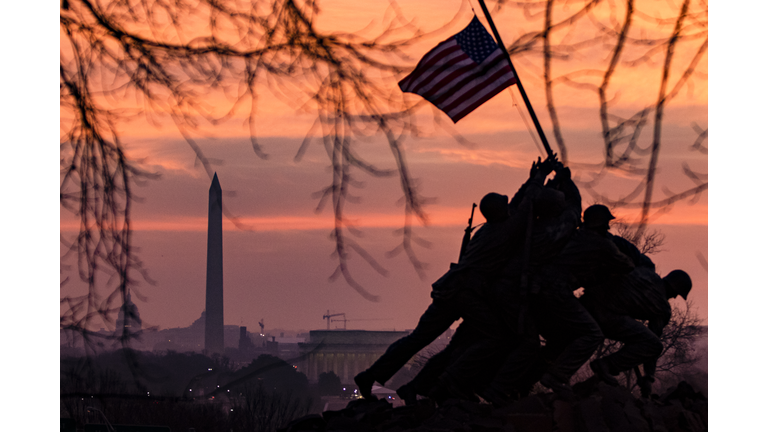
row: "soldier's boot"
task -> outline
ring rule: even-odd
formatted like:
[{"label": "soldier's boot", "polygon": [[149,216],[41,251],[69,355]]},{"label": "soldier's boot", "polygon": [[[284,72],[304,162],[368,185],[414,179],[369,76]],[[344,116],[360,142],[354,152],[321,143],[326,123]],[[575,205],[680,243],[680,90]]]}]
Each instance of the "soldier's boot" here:
[{"label": "soldier's boot", "polygon": [[590,368],[597,377],[607,384],[613,386],[619,386],[618,380],[610,373],[608,365],[606,365],[603,359],[598,359],[590,362]]},{"label": "soldier's boot", "polygon": [[549,373],[545,373],[542,377],[539,382],[545,387],[551,389],[553,392],[561,394],[567,397],[573,395],[573,390],[569,383],[560,379]]},{"label": "soldier's boot", "polygon": [[449,379],[445,379],[441,377],[433,388],[429,392],[428,397],[440,405],[449,399],[457,399],[468,400],[474,402],[479,402],[479,399],[472,393],[463,389],[451,380]]},{"label": "soldier's boot", "polygon": [[650,398],[652,391],[652,386],[655,381],[654,377],[650,376],[643,376],[638,379],[638,384],[640,388],[641,392],[641,396],[644,398]]},{"label": "soldier's boot", "polygon": [[512,402],[514,400],[504,392],[492,386],[489,386],[478,394],[482,399],[491,404],[495,407],[501,407],[506,405]]},{"label": "soldier's boot", "polygon": [[411,406],[416,404],[417,400],[417,391],[411,383],[407,383],[396,390],[397,395],[405,402],[407,406]]},{"label": "soldier's boot", "polygon": [[366,399],[372,400],[371,399],[375,400],[376,398],[371,394],[373,383],[374,385],[375,380],[372,374],[369,370],[364,370],[366,371],[361,372],[354,377],[354,380],[357,385],[361,395]]}]

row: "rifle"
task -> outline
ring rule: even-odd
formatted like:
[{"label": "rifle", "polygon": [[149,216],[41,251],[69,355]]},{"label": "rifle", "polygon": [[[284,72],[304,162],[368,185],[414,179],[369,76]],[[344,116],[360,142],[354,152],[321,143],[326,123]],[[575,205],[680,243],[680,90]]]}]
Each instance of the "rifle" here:
[{"label": "rifle", "polygon": [[478,204],[473,203],[470,217],[468,221],[468,226],[465,228],[460,250],[459,261],[463,257],[466,251],[468,244],[470,240],[471,234],[474,228],[472,227],[474,211]]}]

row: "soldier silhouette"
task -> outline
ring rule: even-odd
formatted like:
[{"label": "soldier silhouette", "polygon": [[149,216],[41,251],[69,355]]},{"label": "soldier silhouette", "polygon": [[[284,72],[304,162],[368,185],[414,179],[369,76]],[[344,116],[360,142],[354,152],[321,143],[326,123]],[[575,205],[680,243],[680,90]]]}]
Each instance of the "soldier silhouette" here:
[{"label": "soldier silhouette", "polygon": [[[480,394],[485,399],[498,405],[503,404],[517,393],[524,393],[537,381],[556,391],[569,391],[570,378],[589,358],[603,340],[603,335],[598,325],[573,295],[573,291],[579,287],[578,280],[581,275],[577,270],[584,264],[588,264],[595,270],[606,272],[628,272],[633,266],[629,259],[607,240],[589,243],[588,248],[576,229],[581,220],[581,196],[571,178],[569,169],[558,163],[556,167],[558,174],[547,188],[559,193],[551,193],[550,198],[535,210],[536,219],[531,232],[530,246],[526,253],[507,267],[497,287],[507,306],[508,325],[517,335],[516,346],[490,383]],[[580,253],[573,257],[571,253],[575,245],[581,245]],[[546,339],[545,351],[541,346],[539,335]],[[572,265],[573,258],[578,258],[579,265]],[[548,361],[544,362],[546,352]]]},{"label": "soldier silhouette", "polygon": [[[585,287],[585,293],[580,300],[600,325],[606,338],[624,343],[619,351],[590,363],[590,367],[598,378],[612,385],[618,385],[615,375],[643,364],[644,376],[639,379],[642,395],[648,396],[655,377],[656,363],[663,349],[660,338],[671,317],[670,299],[680,296],[686,299],[693,285],[689,276],[684,270],[674,270],[662,278],[655,271],[655,263],[630,242],[609,232],[611,220],[615,218],[607,207],[600,205],[593,205],[584,212],[584,228],[597,235],[610,239],[622,252],[633,260],[636,268],[629,273],[596,285]],[[648,327],[637,320],[648,320]]]},{"label": "soldier silhouette", "polygon": [[[524,241],[518,245],[492,291],[495,310],[505,321],[505,327],[499,331],[505,338],[503,345],[494,345],[495,341],[465,332],[460,327],[448,348],[430,361],[412,384],[421,395],[425,388],[424,381],[434,380],[439,374],[437,382],[428,394],[437,400],[449,397],[466,397],[476,391],[487,400],[503,401],[516,385],[528,377],[539,359],[540,344],[539,333],[546,335],[548,345],[557,346],[558,356],[531,384],[540,378],[546,386],[559,390],[567,389],[567,383],[571,376],[589,357],[603,340],[599,327],[573,295],[567,274],[550,274],[555,268],[549,265],[569,240],[581,219],[581,198],[567,168],[551,160],[532,168],[530,178],[513,199],[513,203],[530,190],[539,190],[533,201],[533,211],[525,214],[531,216]],[[633,265],[607,240],[603,239],[601,244],[612,249],[629,271]],[[555,178],[542,188],[543,180],[553,168],[558,172]],[[492,379],[496,395],[481,390]],[[440,372],[431,369],[445,369]]]},{"label": "soldier silhouette", "polygon": [[[494,372],[517,341],[505,321],[509,318],[502,299],[496,294],[499,277],[484,285],[483,297],[490,302],[489,311],[497,317],[497,327],[484,332],[476,331],[477,326],[472,326],[471,320],[466,320],[460,325],[450,343],[444,351],[432,357],[413,381],[397,390],[401,397],[417,393],[428,396],[439,403],[448,398],[476,399],[474,394],[492,378]],[[495,269],[519,267],[529,232],[533,227],[533,217],[535,212],[540,212],[544,209],[562,209],[562,194],[554,190],[547,190],[544,186],[544,182],[555,166],[552,160],[539,161],[532,165],[529,178],[520,188],[509,204],[511,214],[517,219],[516,225],[523,224],[525,229],[520,235],[509,238],[508,253],[503,257],[503,262],[495,263]]]},{"label": "soldier silhouette", "polygon": [[372,398],[371,391],[374,382],[385,383],[415,354],[437,338],[461,317],[465,327],[472,329],[472,333],[491,338],[499,338],[497,330],[501,325],[498,314],[492,313],[483,293],[486,288],[498,275],[502,266],[508,261],[513,245],[518,244],[524,233],[526,219],[516,214],[510,216],[507,196],[496,193],[489,193],[482,198],[479,208],[486,221],[474,234],[459,262],[450,266],[450,270],[432,285],[432,303],[423,314],[413,332],[393,343],[371,367],[359,373],[354,379],[364,398]]}]

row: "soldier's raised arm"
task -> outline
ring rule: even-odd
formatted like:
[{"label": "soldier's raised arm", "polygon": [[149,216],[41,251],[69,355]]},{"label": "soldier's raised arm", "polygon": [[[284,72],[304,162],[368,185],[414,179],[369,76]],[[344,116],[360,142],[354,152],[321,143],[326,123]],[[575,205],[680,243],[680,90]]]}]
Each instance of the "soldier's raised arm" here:
[{"label": "soldier's raised arm", "polygon": [[548,166],[543,164],[539,158],[538,162],[533,162],[529,172],[529,178],[523,183],[510,201],[509,206],[509,212],[511,216],[518,210],[523,201],[527,196],[530,200],[534,199],[536,195],[544,185],[544,181],[551,171],[551,165]]}]

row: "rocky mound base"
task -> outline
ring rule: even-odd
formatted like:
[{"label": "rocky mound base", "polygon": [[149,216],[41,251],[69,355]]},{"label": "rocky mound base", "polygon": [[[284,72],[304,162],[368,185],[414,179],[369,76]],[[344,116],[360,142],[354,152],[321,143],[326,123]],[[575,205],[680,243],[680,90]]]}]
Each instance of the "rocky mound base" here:
[{"label": "rocky mound base", "polygon": [[566,398],[550,393],[534,394],[501,408],[495,408],[491,405],[460,400],[449,400],[437,407],[429,400],[419,400],[416,405],[396,408],[384,400],[373,401],[357,400],[350,402],[345,409],[306,416],[294,421],[277,432],[297,432],[301,431],[324,432],[336,431],[353,432],[402,432],[406,431],[433,432],[556,432],[698,432],[707,430],[707,402],[705,397],[684,381],[661,396],[648,399],[637,398],[624,387],[613,387],[590,380],[574,386],[574,394]]}]

